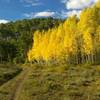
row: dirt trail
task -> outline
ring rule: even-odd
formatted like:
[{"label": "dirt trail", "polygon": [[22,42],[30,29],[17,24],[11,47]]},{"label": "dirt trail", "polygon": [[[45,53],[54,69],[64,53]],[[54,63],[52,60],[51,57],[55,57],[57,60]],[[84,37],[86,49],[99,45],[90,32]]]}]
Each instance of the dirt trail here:
[{"label": "dirt trail", "polygon": [[11,96],[10,100],[19,100],[19,97],[21,93],[21,91],[23,87],[23,85],[28,76],[30,72],[30,68],[25,68],[21,73],[19,76],[19,77],[16,83],[15,87]]}]

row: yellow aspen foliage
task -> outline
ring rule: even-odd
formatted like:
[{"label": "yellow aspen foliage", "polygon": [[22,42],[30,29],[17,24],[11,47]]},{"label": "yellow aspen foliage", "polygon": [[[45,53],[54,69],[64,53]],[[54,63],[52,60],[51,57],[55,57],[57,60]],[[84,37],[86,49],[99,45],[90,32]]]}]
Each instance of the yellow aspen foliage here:
[{"label": "yellow aspen foliage", "polygon": [[91,7],[89,8],[87,8],[83,10],[80,16],[80,20],[78,24],[79,31],[83,32],[85,30],[89,27],[90,29],[91,27],[91,33],[94,33],[95,32],[95,28],[96,28],[98,24],[98,19],[97,21],[98,17],[98,9],[97,9],[94,7],[95,8]]},{"label": "yellow aspen foliage", "polygon": [[75,41],[76,31],[77,23],[77,19],[74,15],[74,17],[71,17],[64,22],[64,24],[60,24],[58,28],[56,28],[46,31],[41,31],[43,32],[36,31],[34,34],[34,36],[33,40],[34,40],[32,49],[29,51],[28,56],[29,61],[30,61],[34,59],[38,59],[36,60],[42,59],[46,61],[53,59],[59,60],[63,58],[63,54],[65,54],[66,57],[70,55],[70,53],[72,53],[72,55],[75,50]]},{"label": "yellow aspen foliage", "polygon": [[85,53],[87,54],[91,54],[93,50],[93,47],[91,35],[88,30],[84,32],[83,35],[83,48]]},{"label": "yellow aspen foliage", "polygon": [[98,53],[99,51],[100,53],[100,25],[99,25],[96,31],[95,40],[95,47]]},{"label": "yellow aspen foliage", "polygon": [[[88,62],[85,60],[88,60],[92,62],[95,62],[92,60],[97,59],[99,60],[98,56],[96,56],[98,52],[99,57],[100,55],[100,18],[100,8],[96,6],[92,6],[92,7],[87,8],[82,11],[80,16],[78,19],[76,15],[75,15],[66,19],[66,20],[57,27],[50,29],[47,31],[36,31],[34,34],[33,39],[33,43],[32,47],[29,51],[27,55],[28,55],[28,59],[30,62],[35,60],[39,61],[42,60],[47,62],[50,61],[61,61],[66,59],[70,64],[71,61],[71,63],[76,61],[77,64],[83,62]],[[71,58],[72,57],[74,58]],[[96,58],[93,58],[94,57]]]}]

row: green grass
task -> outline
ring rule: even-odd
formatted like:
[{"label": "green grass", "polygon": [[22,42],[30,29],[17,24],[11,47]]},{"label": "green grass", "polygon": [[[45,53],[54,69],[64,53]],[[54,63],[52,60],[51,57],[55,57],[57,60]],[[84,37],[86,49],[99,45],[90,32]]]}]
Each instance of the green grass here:
[{"label": "green grass", "polygon": [[[19,96],[17,100],[100,100],[100,66],[81,65],[75,66],[68,66],[64,65],[54,66],[38,66],[32,65],[32,67],[31,67],[28,65],[26,66],[30,67],[30,72],[25,76],[27,76],[21,88],[22,88],[19,92],[20,95]],[[0,100],[10,100],[10,95],[14,92],[13,89],[14,89],[19,77],[21,77],[21,75],[18,76],[6,84],[0,87]]]},{"label": "green grass", "polygon": [[1,85],[14,77],[21,71],[21,68],[17,66],[10,64],[0,64],[0,85]]},{"label": "green grass", "polygon": [[53,66],[50,67],[37,69],[32,72],[26,81],[23,87],[23,90],[19,100],[100,100],[100,66],[56,66],[57,67]]}]

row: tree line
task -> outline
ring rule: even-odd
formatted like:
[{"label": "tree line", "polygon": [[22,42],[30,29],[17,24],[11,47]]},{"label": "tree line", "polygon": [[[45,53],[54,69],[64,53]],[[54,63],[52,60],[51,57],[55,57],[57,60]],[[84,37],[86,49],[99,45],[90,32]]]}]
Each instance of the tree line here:
[{"label": "tree line", "polygon": [[44,28],[44,30],[48,30],[50,28],[54,28],[52,27],[57,26],[63,21],[60,19],[55,19],[50,17],[48,18],[40,18],[30,19],[18,20],[14,22],[10,22],[6,24],[0,24],[0,63],[6,62],[10,62],[23,63],[26,61],[27,61],[27,53],[29,49],[30,48],[31,48],[33,40],[32,39],[33,35],[36,30],[38,30],[42,31]]}]

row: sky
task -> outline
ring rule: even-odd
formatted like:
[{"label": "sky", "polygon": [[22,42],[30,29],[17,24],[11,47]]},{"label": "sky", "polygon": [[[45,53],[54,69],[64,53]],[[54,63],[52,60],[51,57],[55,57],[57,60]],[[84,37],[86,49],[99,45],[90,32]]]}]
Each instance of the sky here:
[{"label": "sky", "polygon": [[65,18],[74,15],[72,14],[77,14],[78,17],[80,13],[82,9],[83,9],[94,4],[94,3],[98,1],[96,0],[0,0],[0,23],[6,23],[10,21],[14,21],[16,20],[30,18],[47,17],[48,17]]}]

